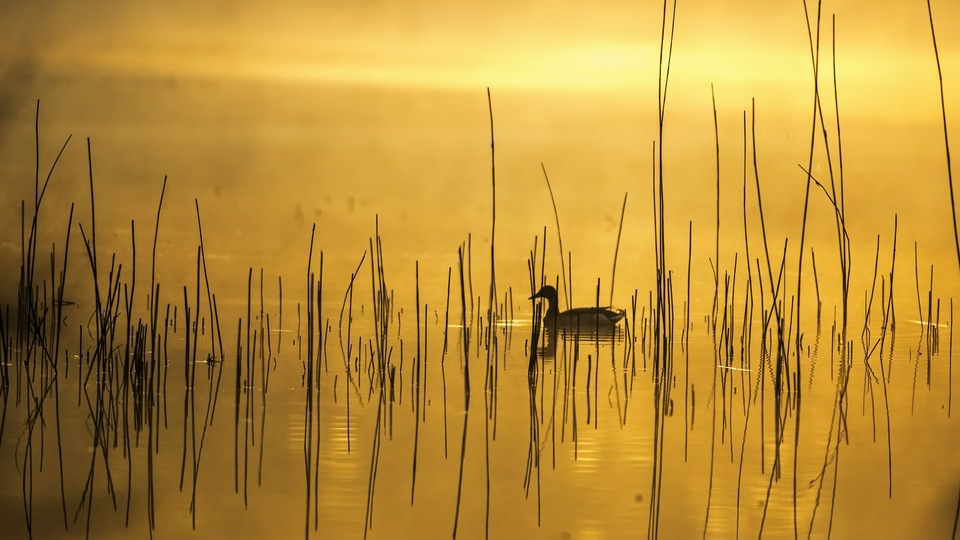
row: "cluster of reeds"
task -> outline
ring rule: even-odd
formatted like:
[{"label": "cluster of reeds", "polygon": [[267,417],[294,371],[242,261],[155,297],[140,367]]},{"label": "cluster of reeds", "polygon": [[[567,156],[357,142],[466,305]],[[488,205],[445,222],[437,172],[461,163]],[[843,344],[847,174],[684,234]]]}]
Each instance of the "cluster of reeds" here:
[{"label": "cluster of reeds", "polygon": [[[226,353],[221,336],[217,302],[208,277],[199,200],[196,204],[198,238],[194,286],[183,286],[182,303],[163,301],[157,275],[157,248],[167,178],[163,181],[154,225],[149,287],[145,296],[137,292],[137,224],[131,219],[129,262],[110,252],[108,266],[98,244],[94,162],[91,141],[87,139],[90,221],[77,223],[82,239],[86,270],[90,274],[89,298],[80,290],[67,290],[69,263],[75,204],[71,204],[62,247],[53,242],[49,255],[49,275],[39,267],[42,223],[50,219],[43,201],[71,137],[67,137],[41,184],[39,101],[36,124],[36,189],[29,213],[25,201],[22,205],[22,252],[17,304],[0,309],[0,349],[4,366],[0,370],[0,392],[4,403],[0,426],[1,443],[10,410],[26,406],[21,462],[25,522],[28,533],[34,530],[33,493],[35,476],[42,468],[48,429],[54,429],[61,489],[60,498],[64,529],[84,516],[86,530],[90,532],[97,485],[104,482],[112,509],[118,510],[117,462],[125,462],[126,488],[123,519],[129,527],[134,491],[145,485],[147,526],[151,536],[156,525],[154,462],[167,421],[167,395],[170,336],[178,332],[178,316],[183,322],[183,360],[184,389],[180,490],[190,489],[190,512],[195,525],[201,459],[208,430],[213,426]],[[246,501],[251,450],[256,444],[254,412],[256,377],[259,370],[260,399],[258,484],[262,478],[266,401],[273,350],[270,315],[264,311],[263,271],[260,272],[260,313],[254,317],[251,301],[253,270],[249,269],[246,332],[242,318],[238,321],[235,398],[235,489],[239,492],[242,447],[243,488]],[[60,420],[62,379],[69,379],[71,363],[76,364],[77,407],[85,407],[93,448],[81,494],[73,496],[66,491]],[[201,420],[196,417],[197,364],[206,365],[206,404]],[[63,332],[70,327],[65,309],[70,307],[70,320],[80,320],[73,355]],[[134,462],[142,457],[147,462],[145,483],[136,480]],[[200,341],[207,341],[211,349],[198,362]],[[239,441],[241,400],[244,404],[243,444]],[[17,403],[7,406],[12,393]],[[252,318],[258,319],[258,327],[251,327]],[[78,311],[89,308],[89,318]],[[53,414],[54,424],[43,420]],[[205,338],[207,323],[211,336]],[[240,344],[245,334],[246,348]],[[72,269],[71,275],[84,269]]]}]

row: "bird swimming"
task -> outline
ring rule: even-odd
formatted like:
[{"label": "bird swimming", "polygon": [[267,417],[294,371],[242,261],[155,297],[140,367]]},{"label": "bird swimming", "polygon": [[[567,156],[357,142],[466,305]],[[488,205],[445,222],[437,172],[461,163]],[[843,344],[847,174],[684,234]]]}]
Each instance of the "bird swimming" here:
[{"label": "bird swimming", "polygon": [[614,310],[609,307],[579,307],[560,312],[558,308],[558,294],[556,288],[550,285],[545,285],[529,299],[544,298],[547,302],[547,309],[543,317],[544,325],[549,328],[580,329],[587,331],[593,328],[610,329],[626,316],[624,310]]}]

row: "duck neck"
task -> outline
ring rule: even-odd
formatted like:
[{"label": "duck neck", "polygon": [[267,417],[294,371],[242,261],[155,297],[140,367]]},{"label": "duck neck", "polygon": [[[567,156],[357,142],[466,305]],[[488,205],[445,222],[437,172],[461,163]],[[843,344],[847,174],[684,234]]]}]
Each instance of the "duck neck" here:
[{"label": "duck neck", "polygon": [[559,313],[556,300],[547,298],[547,309],[544,315],[545,319],[555,319]]}]

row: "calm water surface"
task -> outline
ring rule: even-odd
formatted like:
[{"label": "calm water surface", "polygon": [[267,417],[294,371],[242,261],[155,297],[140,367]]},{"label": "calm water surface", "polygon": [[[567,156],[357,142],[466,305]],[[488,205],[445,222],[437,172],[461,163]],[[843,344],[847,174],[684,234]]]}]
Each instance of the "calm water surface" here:
[{"label": "calm water surface", "polygon": [[[311,423],[308,429],[305,340],[289,290],[284,293],[284,329],[272,329],[270,352],[257,347],[248,376],[245,352],[237,362],[235,330],[224,332],[228,350],[224,362],[205,363],[211,335],[200,336],[198,361],[186,364],[194,383],[186,384],[183,318],[170,325],[152,389],[138,390],[110,382],[99,396],[96,372],[71,353],[56,379],[42,370],[9,362],[3,439],[4,517],[15,537],[27,537],[26,514],[36,537],[123,537],[148,535],[151,510],[156,538],[197,534],[231,537],[293,536],[393,538],[418,536],[592,538],[643,537],[653,530],[663,537],[792,535],[795,523],[801,535],[950,536],[956,512],[958,466],[953,458],[958,436],[953,424],[951,334],[944,326],[937,351],[905,315],[866,364],[857,338],[846,369],[825,320],[818,334],[812,320],[799,358],[800,378],[790,384],[803,398],[774,400],[775,368],[756,345],[730,359],[717,355],[712,331],[703,318],[690,324],[689,341],[674,339],[670,380],[659,381],[649,343],[627,331],[601,343],[587,336],[565,342],[538,363],[533,380],[528,375],[531,329],[529,303],[517,300],[513,320],[496,328],[496,345],[488,349],[475,322],[465,362],[459,310],[450,310],[454,324],[446,325],[445,297],[433,297],[421,327],[419,356],[414,305],[395,305],[386,339],[395,376],[382,395],[370,347],[374,338],[371,301],[355,297],[349,333],[356,344],[347,358],[339,346],[348,329],[336,327],[341,302],[324,300],[322,316],[333,324],[324,335]],[[43,391],[43,424],[26,423]],[[278,303],[265,307],[272,323],[280,318]],[[471,392],[467,404],[463,377],[469,363]],[[666,409],[656,407],[658,393],[669,392]],[[68,307],[68,318],[81,316],[84,305]],[[777,412],[784,433],[778,445]],[[97,424],[108,442],[94,438]]]}]

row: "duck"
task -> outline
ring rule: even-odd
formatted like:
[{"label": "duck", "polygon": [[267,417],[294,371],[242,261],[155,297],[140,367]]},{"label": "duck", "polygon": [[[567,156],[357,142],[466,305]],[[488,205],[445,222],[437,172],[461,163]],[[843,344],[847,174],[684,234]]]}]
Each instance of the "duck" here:
[{"label": "duck", "polygon": [[540,298],[547,300],[547,309],[543,317],[544,327],[549,328],[580,329],[587,331],[596,328],[608,330],[616,326],[619,321],[625,317],[625,310],[615,310],[609,307],[579,307],[560,312],[558,308],[558,293],[555,287],[546,285],[528,299],[533,300]]}]

